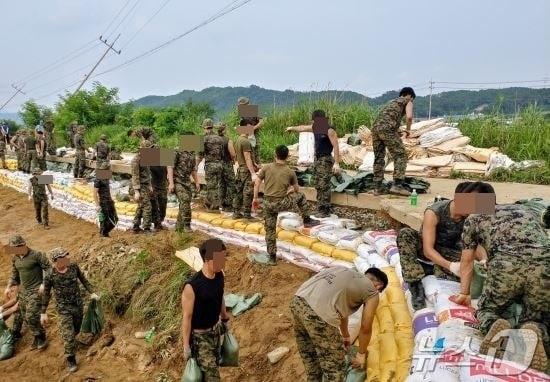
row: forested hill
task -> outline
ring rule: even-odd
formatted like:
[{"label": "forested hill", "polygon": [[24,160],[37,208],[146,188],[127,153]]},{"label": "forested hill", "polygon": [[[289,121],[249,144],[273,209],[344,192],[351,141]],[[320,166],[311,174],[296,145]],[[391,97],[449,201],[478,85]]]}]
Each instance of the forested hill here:
[{"label": "forested hill", "polygon": [[[147,96],[132,102],[137,106],[160,107],[183,104],[190,100],[194,102],[207,102],[215,109],[217,114],[221,115],[235,107],[236,101],[239,96],[248,96],[254,104],[258,104],[263,108],[276,106],[281,107],[288,106],[305,100],[329,97],[344,102],[367,102],[372,105],[378,106],[397,96],[397,92],[392,91],[375,98],[369,98],[354,91],[338,91],[302,92],[290,90],[281,91],[262,88],[254,85],[247,87],[210,87],[200,91],[186,90],[174,95],[166,96]],[[434,94],[432,98],[432,116],[457,115],[469,114],[476,111],[487,112],[498,106],[506,114],[513,114],[516,107],[521,108],[530,104],[536,104],[544,110],[550,110],[550,88],[541,89],[523,88],[505,88],[474,91],[466,90],[451,91]],[[415,117],[426,117],[428,113],[428,95],[415,99]]]}]

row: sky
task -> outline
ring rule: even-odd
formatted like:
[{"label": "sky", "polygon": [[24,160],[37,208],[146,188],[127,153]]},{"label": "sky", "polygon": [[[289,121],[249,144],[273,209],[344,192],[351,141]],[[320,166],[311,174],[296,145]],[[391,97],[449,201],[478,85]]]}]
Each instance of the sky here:
[{"label": "sky", "polygon": [[[251,0],[241,7],[190,33],[155,53],[134,63],[95,77],[83,86],[89,89],[93,79],[109,87],[117,87],[122,101],[150,95],[171,95],[186,89],[200,90],[212,86],[248,86],[253,84],[266,88],[282,90],[352,90],[372,97],[405,86],[414,86],[418,94],[427,94],[430,78],[434,81],[434,92],[461,88],[523,86],[550,87],[550,0],[465,0],[457,1],[423,0],[408,1],[338,0]],[[1,111],[16,112],[27,99],[34,99],[40,104],[53,106],[65,89],[72,92],[108,47],[98,40],[102,34],[110,44],[120,32],[114,48],[123,50],[120,55],[111,51],[95,70],[97,74],[121,64],[182,34],[206,20],[228,5],[237,5],[246,0],[211,0],[195,1],[173,0],[0,0],[0,12],[3,16],[0,46],[0,106],[14,93],[11,83],[23,87],[24,94],[19,94]],[[498,82],[526,80],[539,82],[507,84],[446,84],[441,82]]]}]

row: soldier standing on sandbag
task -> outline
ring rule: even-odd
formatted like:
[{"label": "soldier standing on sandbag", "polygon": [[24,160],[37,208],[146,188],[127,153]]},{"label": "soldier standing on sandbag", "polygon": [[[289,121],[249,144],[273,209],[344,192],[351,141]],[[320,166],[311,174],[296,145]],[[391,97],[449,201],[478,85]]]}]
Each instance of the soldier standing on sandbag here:
[{"label": "soldier standing on sandbag", "polygon": [[22,134],[23,132],[22,130],[18,130],[15,134],[11,139],[10,141],[10,145],[11,145],[16,154],[17,164],[17,170],[20,171],[24,171],[24,147]]},{"label": "soldier standing on sandbag", "polygon": [[343,382],[346,374],[345,351],[349,349],[351,342],[348,326],[348,318],[363,305],[363,310],[359,338],[359,349],[352,361],[352,367],[364,369],[368,345],[372,334],[372,326],[379,300],[378,294],[386,288],[388,281],[387,275],[378,268],[369,268],[363,275],[355,270],[342,267],[333,267],[321,271],[302,284],[293,297],[290,307],[293,317],[296,341],[306,372],[308,381],[325,381]]},{"label": "soldier standing on sandbag", "polygon": [[451,301],[470,306],[470,289],[473,271],[473,264],[477,247],[482,246],[488,252],[487,274],[475,317],[480,321],[479,328],[485,336],[480,346],[480,353],[489,354],[491,348],[496,348],[496,357],[501,357],[503,350],[502,338],[510,335],[497,336],[501,331],[511,329],[510,322],[503,318],[506,308],[515,302],[520,302],[522,310],[519,320],[520,328],[533,331],[537,337],[536,344],[530,367],[537,370],[546,371],[550,349],[549,331],[550,295],[550,240],[546,231],[541,222],[533,217],[533,213],[521,205],[513,204],[495,205],[495,214],[471,214],[464,222],[462,238],[463,249],[461,257],[461,294],[451,297]]},{"label": "soldier standing on sandbag", "polygon": [[[167,170],[166,166],[150,166],[151,176],[151,181],[154,193],[151,199],[152,207],[152,217],[155,229],[160,230],[164,229],[163,222],[166,216],[166,211],[168,199],[168,187]],[[152,144],[154,148],[156,145]]]},{"label": "soldier standing on sandbag", "polygon": [[[461,238],[464,220],[468,216],[457,213],[454,200],[443,200],[432,204],[426,208],[420,232],[407,227],[400,230],[397,237],[397,241],[404,280],[409,286],[412,296],[412,303],[415,310],[419,310],[426,307],[424,290],[421,281],[425,276],[433,274],[438,278],[459,281],[460,276]],[[489,184],[481,182],[462,182],[455,188],[455,194],[462,193],[494,193],[493,187]],[[478,260],[482,259],[481,247],[477,253]]]},{"label": "soldier standing on sandbag", "polygon": [[55,130],[53,121],[49,119],[47,119],[44,123],[44,128],[46,132],[45,135],[47,151],[48,154],[52,155],[56,155],[56,147],[54,133]]},{"label": "soldier standing on sandbag", "polygon": [[96,169],[110,169],[110,148],[107,142],[107,137],[104,133],[100,137],[100,141],[96,145],[95,149]]},{"label": "soldier standing on sandbag", "polygon": [[54,197],[50,184],[40,184],[38,177],[42,174],[42,170],[38,167],[33,169],[32,174],[33,175],[29,180],[28,194],[29,202],[32,198],[34,204],[36,220],[37,220],[38,224],[43,225],[44,229],[49,229],[48,208],[48,199],[46,193],[46,186],[50,194],[52,201]]},{"label": "soldier standing on sandbag", "polygon": [[77,127],[77,132],[74,138],[74,146],[76,151],[73,173],[74,178],[80,178],[84,177],[84,174],[86,166],[86,149],[84,141],[84,134],[85,128],[82,124]]},{"label": "soldier standing on sandbag", "polygon": [[404,87],[400,92],[398,97],[382,108],[372,128],[372,143],[374,154],[374,160],[373,167],[375,187],[373,191],[373,195],[381,195],[386,193],[383,187],[386,149],[387,148],[394,162],[393,184],[389,192],[398,195],[409,196],[410,192],[404,187],[405,174],[407,163],[407,154],[401,138],[398,132],[403,116],[406,116],[407,129],[405,135],[409,135],[413,117],[413,101],[416,96],[414,90],[409,87]]},{"label": "soldier standing on sandbag", "polygon": [[59,331],[64,342],[64,349],[69,371],[74,372],[78,369],[75,357],[76,353],[77,345],[75,337],[80,331],[83,318],[83,302],[79,285],[79,281],[91,295],[91,299],[99,300],[99,296],[93,292],[93,288],[76,263],[72,263],[67,256],[69,255],[68,251],[63,248],[59,247],[53,249],[48,253],[54,266],[49,269],[44,278],[44,292],[42,297],[41,306],[40,322],[43,326],[47,326],[49,322],[46,312],[51,298],[52,288],[54,293],[56,301],[56,309],[58,316]]},{"label": "soldier standing on sandbag", "polygon": [[40,313],[41,299],[40,295],[43,290],[43,272],[50,270],[50,264],[43,253],[33,250],[27,247],[24,239],[19,235],[13,235],[9,241],[9,251],[13,253],[12,268],[12,274],[4,294],[6,298],[14,288],[19,287],[18,297],[19,311],[15,314],[12,332],[15,343],[21,338],[21,331],[24,320],[34,336],[34,341],[32,347],[41,350],[47,347],[46,333],[40,323]]},{"label": "soldier standing on sandbag", "polygon": [[[151,183],[151,174],[149,166],[144,166],[140,165],[141,155],[140,151],[139,151],[131,161],[132,185],[134,192],[134,199],[138,204],[133,223],[133,232],[138,233],[142,232],[151,233],[152,211],[151,198],[153,194],[153,189]],[[152,148],[152,143],[144,139],[139,146],[146,149]],[[140,226],[141,221],[143,221],[143,230]]]},{"label": "soldier standing on sandbag", "polygon": [[32,132],[31,132],[27,134],[24,140],[25,154],[25,172],[30,173],[33,168],[38,167],[38,161],[36,147],[37,140]]},{"label": "soldier standing on sandbag", "polygon": [[[338,174],[342,171],[339,166],[340,160],[340,156],[337,132],[333,128],[329,126],[327,131],[322,131],[326,129],[317,129],[316,125],[327,119],[324,110],[315,110],[312,114],[313,125],[307,126],[298,126],[288,127],[286,131],[307,132],[313,132],[315,141],[314,178],[315,186],[317,194],[317,211],[315,216],[322,218],[330,216],[332,210],[331,201],[331,191],[332,185],[330,181],[333,173]],[[334,159],[332,154],[334,151]]]},{"label": "soldier standing on sandbag", "polygon": [[[94,180],[94,199],[98,214],[101,212],[102,216],[100,220],[100,235],[103,237],[109,237],[109,233],[115,227],[118,222],[118,216],[116,211],[115,204],[111,196],[110,189],[110,183],[109,179],[99,179],[96,173],[96,177]],[[109,168],[106,162],[102,162],[98,169],[101,170],[108,170]]]},{"label": "soldier standing on sandbag", "polygon": [[70,123],[70,124],[67,131],[69,139],[69,145],[71,148],[75,148],[74,138],[75,136],[78,124],[77,120]]},{"label": "soldier standing on sandbag", "polygon": [[[241,118],[240,126],[245,126],[249,125],[253,126],[254,133],[247,136],[251,144],[252,148],[252,157],[255,166],[258,170],[261,162],[260,157],[260,144],[259,129],[263,124],[265,120],[255,117],[251,117],[249,118]],[[237,105],[249,105],[250,101],[247,97],[239,97],[238,100]]]},{"label": "soldier standing on sandbag", "polygon": [[[179,208],[176,225],[176,231],[181,232],[192,232],[191,227],[191,202],[194,188],[198,194],[200,190],[200,185],[196,169],[196,161],[194,153],[189,151],[184,151],[179,148],[175,150],[174,165],[167,167],[168,185],[168,192],[176,194],[178,200]],[[185,132],[181,135],[185,136],[192,135],[190,132]],[[194,187],[191,181],[191,176],[194,181]]]},{"label": "soldier standing on sandbag", "polygon": [[42,127],[38,127],[36,131],[37,135],[36,146],[37,158],[37,162],[38,166],[41,170],[46,171],[47,169],[46,157],[47,151],[47,143],[44,136],[44,132]]},{"label": "soldier standing on sandbag", "polygon": [[223,168],[222,160],[224,149],[224,140],[218,135],[213,133],[213,121],[208,118],[203,121],[202,126],[204,130],[204,151],[198,153],[197,158],[197,165],[202,161],[203,157],[205,161],[205,172],[206,188],[207,194],[205,204],[206,208],[211,212],[215,212],[219,213],[220,201],[220,191],[219,184],[222,176]]},{"label": "soldier standing on sandbag", "polygon": [[224,297],[224,277],[223,270],[225,263],[226,247],[220,239],[208,239],[199,246],[200,255],[204,263],[202,269],[193,276],[190,281],[186,282],[182,295],[182,335],[184,346],[184,356],[187,361],[191,356],[196,359],[197,363],[203,374],[203,380],[210,382],[220,381],[219,369],[220,337],[228,328],[229,316],[225,306]]},{"label": "soldier standing on sandbag", "polygon": [[235,183],[235,196],[233,202],[233,219],[240,219],[244,217],[245,219],[252,220],[251,211],[252,204],[254,183],[257,179],[256,170],[254,166],[252,154],[252,147],[247,134],[243,131],[239,136],[235,144],[235,150],[238,166]]},{"label": "soldier standing on sandbag", "polygon": [[5,169],[6,169],[5,155],[7,144],[7,133],[5,133],[3,129],[0,129],[0,168]]},{"label": "soldier standing on sandbag", "polygon": [[276,256],[277,252],[276,241],[276,229],[278,212],[299,210],[305,226],[313,226],[313,221],[309,215],[309,211],[305,195],[299,191],[298,181],[295,172],[289,168],[286,162],[288,155],[288,147],[281,145],[275,149],[275,163],[265,164],[259,172],[255,183],[253,205],[259,206],[258,196],[259,190],[263,180],[265,182],[263,204],[263,209],[265,224],[265,237],[269,259],[268,265],[276,265]]},{"label": "soldier standing on sandbag", "polygon": [[232,206],[235,195],[235,173],[234,169],[235,151],[232,140],[225,135],[226,129],[226,123],[220,122],[217,126],[218,130],[218,134],[224,141],[224,147],[222,159],[222,174],[219,185],[220,193],[220,200],[223,212],[230,212],[233,210]]}]

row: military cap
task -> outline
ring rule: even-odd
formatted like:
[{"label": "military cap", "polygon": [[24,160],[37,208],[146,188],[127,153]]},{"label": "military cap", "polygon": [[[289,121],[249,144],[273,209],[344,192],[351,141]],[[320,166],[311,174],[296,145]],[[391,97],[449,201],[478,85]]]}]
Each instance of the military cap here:
[{"label": "military cap", "polygon": [[101,134],[100,136],[100,140],[107,140],[107,136],[105,134]]},{"label": "military cap", "polygon": [[34,168],[33,168],[32,172],[33,176],[34,174],[38,174],[42,173],[42,170],[40,168],[36,167]]},{"label": "military cap", "polygon": [[11,236],[9,240],[9,245],[12,246],[22,246],[26,244],[26,243],[22,236],[17,234],[12,236]]},{"label": "military cap", "polygon": [[58,247],[51,250],[50,250],[48,254],[51,260],[51,261],[55,261],[60,258],[62,258],[68,255],[69,253],[67,250],[61,247]]},{"label": "military cap", "polygon": [[142,142],[141,140],[140,147],[143,148],[151,148],[153,146],[151,142],[148,140],[143,140]]},{"label": "military cap", "polygon": [[212,119],[208,118],[207,118],[203,120],[202,127],[205,128],[211,128],[213,127],[213,123]]},{"label": "military cap", "polygon": [[219,132],[220,131],[225,131],[227,126],[226,125],[224,122],[219,122],[216,126]]},{"label": "military cap", "polygon": [[248,105],[250,101],[249,100],[247,97],[239,97],[238,100],[238,105]]}]

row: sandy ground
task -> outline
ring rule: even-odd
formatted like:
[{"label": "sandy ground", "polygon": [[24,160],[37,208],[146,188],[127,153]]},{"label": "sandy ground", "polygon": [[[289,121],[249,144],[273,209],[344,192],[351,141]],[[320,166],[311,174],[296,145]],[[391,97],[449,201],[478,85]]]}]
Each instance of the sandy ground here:
[{"label": "sandy ground", "polygon": [[[230,247],[226,271],[226,292],[243,293],[261,292],[264,297],[259,306],[232,320],[232,329],[239,342],[241,367],[221,369],[222,381],[296,381],[304,379],[304,370],[295,345],[289,308],[290,299],[297,287],[310,276],[309,272],[287,263],[280,264],[276,267],[264,268],[249,263],[243,250],[235,247]],[[115,340],[112,346],[102,349],[94,357],[86,357],[87,349],[79,350],[77,357],[79,369],[74,375],[68,375],[64,360],[62,343],[58,333],[56,319],[52,303],[49,308],[50,324],[47,330],[50,343],[49,348],[42,352],[30,350],[31,336],[24,328],[24,337],[17,347],[16,354],[12,359],[0,362],[0,380],[35,381],[85,381],[90,380],[113,381],[155,381],[162,371],[178,381],[184,365],[158,363],[142,368],[143,357],[148,351],[142,340],[136,340],[133,335],[135,331],[144,329],[116,317],[108,317],[114,325],[112,329]],[[33,206],[24,195],[0,185],[0,242],[5,245],[9,236],[16,232],[23,235],[31,248],[46,251],[56,246],[63,246],[73,253],[73,257],[79,261],[77,249],[102,241],[137,241],[146,246],[148,241],[156,244],[174,233],[164,232],[152,237],[137,237],[125,232],[115,232],[112,239],[103,239],[99,237],[96,226],[53,209],[49,210],[51,230],[46,231],[35,224]],[[4,290],[10,274],[11,257],[2,251],[0,255],[0,290]],[[269,363],[265,354],[279,346],[286,346],[291,349],[289,354],[275,365]],[[169,261],[180,261],[173,257]]]}]

